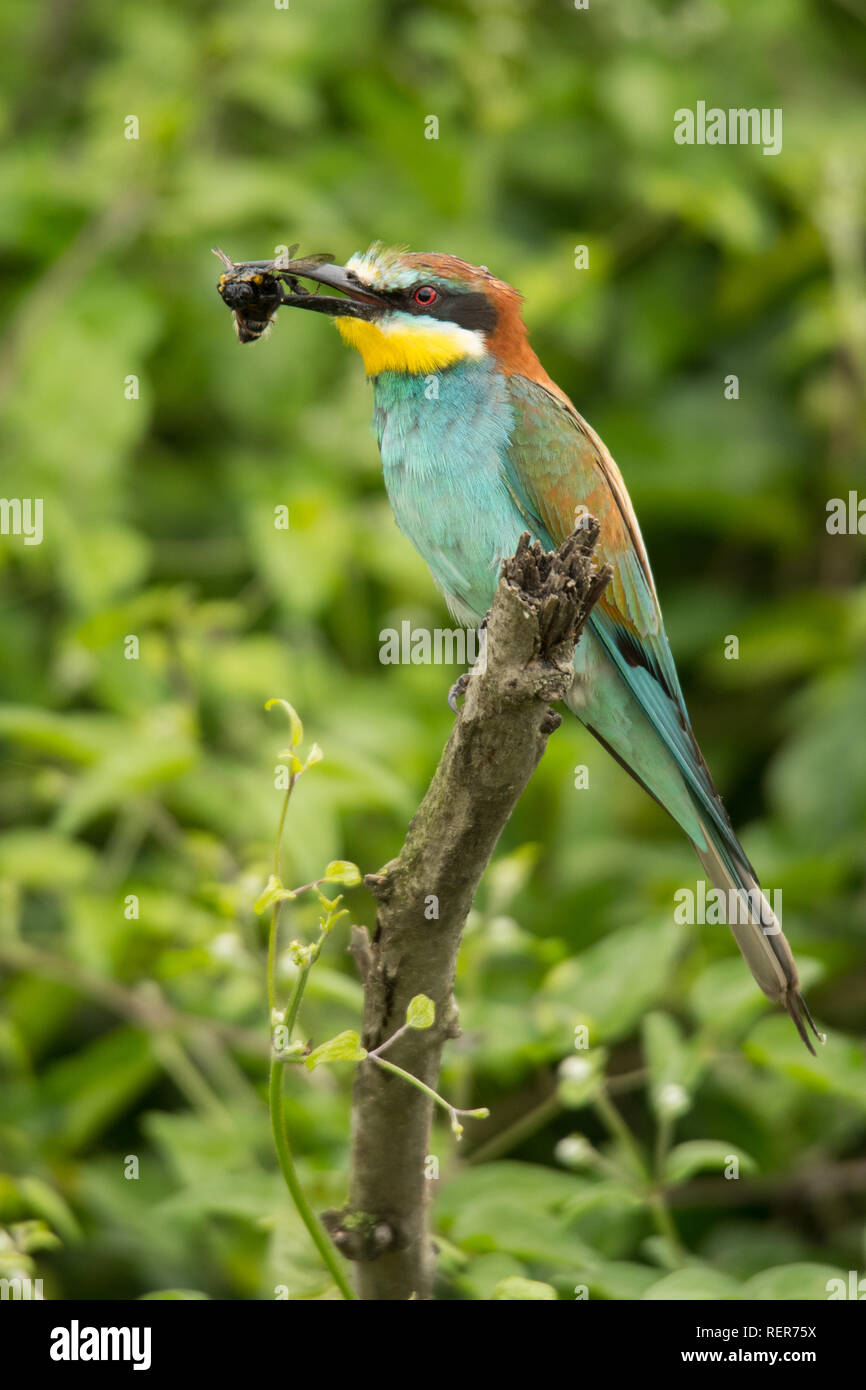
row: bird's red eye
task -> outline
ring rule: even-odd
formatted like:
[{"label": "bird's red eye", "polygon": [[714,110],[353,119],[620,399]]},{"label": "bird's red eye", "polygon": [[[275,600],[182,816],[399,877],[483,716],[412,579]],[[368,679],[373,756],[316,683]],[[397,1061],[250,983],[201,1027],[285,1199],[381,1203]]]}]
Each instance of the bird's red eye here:
[{"label": "bird's red eye", "polygon": [[436,302],[439,296],[435,288],[429,285],[422,285],[416,289],[413,296],[416,303],[426,308]]}]

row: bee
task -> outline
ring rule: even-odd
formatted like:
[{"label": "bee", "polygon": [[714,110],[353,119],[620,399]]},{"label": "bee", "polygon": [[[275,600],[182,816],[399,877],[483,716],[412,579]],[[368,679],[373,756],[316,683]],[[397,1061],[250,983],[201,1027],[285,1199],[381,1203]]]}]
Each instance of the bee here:
[{"label": "bee", "polygon": [[294,295],[304,296],[311,293],[300,284],[297,277],[306,269],[335,261],[332,253],[317,253],[296,261],[290,259],[298,249],[297,244],[289,248],[287,255],[270,261],[255,261],[235,263],[219,248],[212,250],[226,268],[217,283],[218,292],[226,305],[232,310],[236,332],[241,343],[255,342],[267,333],[280,306],[290,302],[284,286]]}]

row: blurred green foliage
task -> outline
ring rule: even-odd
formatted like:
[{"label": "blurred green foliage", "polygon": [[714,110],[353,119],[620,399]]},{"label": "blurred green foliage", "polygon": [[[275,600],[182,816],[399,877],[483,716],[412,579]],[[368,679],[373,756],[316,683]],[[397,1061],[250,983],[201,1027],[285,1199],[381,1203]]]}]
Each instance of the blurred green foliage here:
[{"label": "blurred green foliage", "polygon": [[[0,1271],[39,1272],[48,1297],[323,1296],[329,1284],[281,1187],[267,1129],[263,935],[252,907],[267,878],[279,802],[273,771],[281,736],[263,701],[287,695],[326,754],[299,791],[288,828],[286,882],[306,882],[340,854],[372,872],[395,853],[448,733],[450,669],[379,665],[379,631],[391,625],[450,626],[422,563],[394,527],[382,487],[361,366],[317,316],[284,314],[267,342],[241,349],[215,291],[217,243],[237,259],[266,257],[283,242],[344,257],[376,238],[483,262],[523,290],[535,348],[617,456],[641,518],[694,723],[729,808],[767,887],[784,887],[785,924],[830,1042],[816,1062],[763,1001],[724,930],[674,925],[673,890],[696,881],[697,865],[678,831],[577,726],[559,731],[505,836],[468,930],[458,984],[464,1036],[450,1051],[441,1087],[454,1104],[491,1106],[457,1150],[444,1126],[435,1133],[442,1298],[609,1298],[822,1298],[834,1272],[864,1268],[866,1075],[860,1037],[866,1020],[866,609],[861,538],[826,534],[826,500],[864,485],[864,12],[861,0],[594,0],[586,12],[563,0],[318,1],[279,10],[247,0],[148,5],[9,1],[1,12],[2,495],[44,498],[44,543],[0,537],[0,958],[3,1010],[0,1026]],[[290,1076],[286,1108],[316,1209],[342,1202],[346,1181],[349,1066]],[[784,151],[675,146],[672,112],[695,103],[783,108]],[[302,1025],[314,1043],[358,1024],[361,992],[336,932],[310,979]],[[310,938],[314,909],[286,907],[287,934]],[[348,891],[355,919],[372,921],[367,894]],[[579,1024],[589,1025],[589,1053],[572,1048]],[[274,529],[276,506],[290,507],[290,530]]]}]

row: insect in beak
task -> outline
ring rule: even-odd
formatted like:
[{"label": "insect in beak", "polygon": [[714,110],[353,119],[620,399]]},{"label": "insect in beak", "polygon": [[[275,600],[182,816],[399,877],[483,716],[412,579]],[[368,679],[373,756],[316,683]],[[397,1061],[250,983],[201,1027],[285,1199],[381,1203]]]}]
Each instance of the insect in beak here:
[{"label": "insect in beak", "polygon": [[300,284],[298,276],[334,261],[332,253],[319,253],[297,260],[291,259],[298,248],[295,244],[286,254],[269,261],[234,262],[220,247],[213,250],[225,268],[217,283],[218,292],[226,305],[232,310],[236,332],[241,343],[255,342],[268,332],[280,305],[296,302],[312,293]]}]

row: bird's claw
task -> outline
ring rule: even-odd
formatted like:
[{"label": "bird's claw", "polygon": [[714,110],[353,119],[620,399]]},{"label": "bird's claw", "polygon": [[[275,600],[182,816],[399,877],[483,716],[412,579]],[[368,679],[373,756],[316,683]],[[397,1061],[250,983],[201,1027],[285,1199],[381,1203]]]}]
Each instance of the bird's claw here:
[{"label": "bird's claw", "polygon": [[448,696],[448,703],[453,713],[458,713],[458,706],[457,701],[466,692],[472,673],[468,671],[463,673],[451,687]]}]

